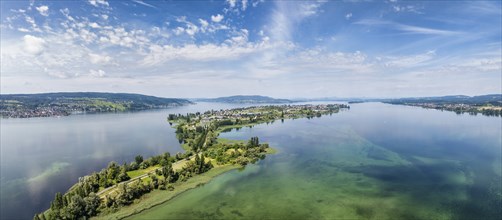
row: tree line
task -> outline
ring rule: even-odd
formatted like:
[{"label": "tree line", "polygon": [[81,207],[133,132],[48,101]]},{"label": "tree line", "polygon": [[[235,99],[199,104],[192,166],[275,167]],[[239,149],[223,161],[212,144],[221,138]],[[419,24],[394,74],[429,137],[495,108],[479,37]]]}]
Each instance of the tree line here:
[{"label": "tree line", "polygon": [[[178,172],[173,170],[172,164],[177,161],[189,158],[193,154],[190,152],[183,154],[179,153],[172,157],[167,151],[166,153],[148,158],[145,161],[141,155],[136,156],[134,161],[128,164],[126,163],[120,166],[115,162],[110,162],[107,167],[98,172],[79,178],[78,183],[71,187],[67,193],[63,194],[59,192],[55,194],[55,198],[51,203],[49,210],[43,213],[35,214],[34,219],[38,220],[51,219],[86,219],[96,215],[100,212],[106,210],[113,210],[123,206],[131,204],[134,199],[138,198],[142,195],[156,189],[164,190],[168,189],[173,190],[172,183],[186,180],[194,174],[199,174],[208,170],[213,167],[211,163],[206,163],[197,156],[194,163],[189,163]],[[131,178],[126,172],[150,167],[160,165],[160,169],[156,170],[156,175],[150,175],[151,182],[145,182],[140,179],[131,183],[123,183]],[[97,196],[98,191],[118,184],[116,195],[106,195],[103,200]]]}]

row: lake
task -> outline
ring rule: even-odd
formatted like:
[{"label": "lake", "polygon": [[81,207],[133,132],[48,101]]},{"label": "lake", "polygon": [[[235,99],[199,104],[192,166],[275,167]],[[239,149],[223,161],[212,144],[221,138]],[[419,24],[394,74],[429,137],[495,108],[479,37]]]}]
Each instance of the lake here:
[{"label": "lake", "polygon": [[159,110],[143,111],[131,113],[74,115],[57,118],[0,119],[0,142],[1,150],[0,183],[1,189],[0,198],[0,219],[32,219],[35,212],[40,212],[48,208],[56,192],[64,192],[77,182],[79,177],[104,169],[111,160],[121,163],[133,161],[136,155],[143,155],[145,158],[168,151],[174,153],[183,151],[175,136],[175,131],[167,122],[167,115],[171,113],[184,113],[245,106],[219,103],[199,103],[199,104]]},{"label": "lake", "polygon": [[[372,103],[352,104],[350,110],[319,118],[288,120],[222,133],[222,137],[233,139],[247,139],[255,135],[280,151],[256,164],[221,175],[202,187],[189,191],[174,199],[140,214],[132,219],[201,218],[233,219],[237,218],[330,219],[336,218],[355,219],[434,219],[498,219],[501,215],[501,172],[502,118],[464,115],[412,107]],[[32,218],[33,214],[48,207],[56,191],[65,191],[81,176],[105,167],[109,161],[129,162],[138,154],[149,156],[168,151],[172,153],[182,151],[175,137],[174,131],[166,121],[167,114],[233,108],[241,105],[201,104],[163,110],[120,114],[80,115],[58,118],[2,119],[1,130],[1,218]]]}]

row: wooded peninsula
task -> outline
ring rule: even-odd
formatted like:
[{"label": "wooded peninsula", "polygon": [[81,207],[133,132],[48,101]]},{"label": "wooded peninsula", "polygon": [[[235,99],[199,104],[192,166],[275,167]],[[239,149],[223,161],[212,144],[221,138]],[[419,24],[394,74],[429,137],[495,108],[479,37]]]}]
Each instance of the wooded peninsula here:
[{"label": "wooded peninsula", "polygon": [[105,168],[98,172],[79,178],[78,182],[65,193],[57,193],[48,210],[42,213],[35,214],[34,219],[86,219],[92,217],[98,219],[121,219],[135,214],[164,202],[185,191],[199,186],[210,181],[213,177],[233,169],[242,168],[249,164],[265,158],[267,154],[276,153],[267,143],[260,143],[259,137],[253,137],[246,141],[230,140],[217,137],[220,133],[234,129],[287,119],[320,117],[324,115],[337,113],[342,109],[349,109],[349,105],[341,104],[323,104],[321,105],[301,105],[259,106],[222,110],[213,110],[202,113],[174,114],[168,115],[167,120],[176,130],[177,137],[185,152],[172,155],[168,152],[145,159],[140,155],[136,156],[134,161],[120,165],[113,161]]}]

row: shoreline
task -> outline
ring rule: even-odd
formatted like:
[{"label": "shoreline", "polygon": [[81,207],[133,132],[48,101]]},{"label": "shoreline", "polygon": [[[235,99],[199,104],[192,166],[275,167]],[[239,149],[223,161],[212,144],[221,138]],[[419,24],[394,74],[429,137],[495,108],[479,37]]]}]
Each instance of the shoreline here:
[{"label": "shoreline", "polygon": [[195,189],[202,185],[207,184],[215,178],[225,173],[229,172],[233,170],[242,168],[242,165],[223,165],[212,169],[207,172],[193,177],[184,182],[174,184],[175,187],[173,191],[165,190],[156,190],[144,195],[144,196],[136,201],[132,204],[126,207],[122,207],[116,212],[96,216],[89,218],[92,219],[98,220],[105,219],[126,219],[133,216],[169,201],[186,192],[190,190]]}]

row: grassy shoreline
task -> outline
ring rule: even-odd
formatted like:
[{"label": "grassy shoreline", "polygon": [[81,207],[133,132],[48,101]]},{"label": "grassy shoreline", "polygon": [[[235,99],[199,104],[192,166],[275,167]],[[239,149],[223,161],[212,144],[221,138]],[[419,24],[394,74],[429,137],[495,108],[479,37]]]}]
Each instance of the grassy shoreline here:
[{"label": "grassy shoreline", "polygon": [[133,204],[125,207],[121,207],[117,212],[105,214],[101,214],[90,219],[97,219],[95,220],[104,219],[124,219],[132,216],[166,202],[187,191],[198,187],[209,182],[216,177],[229,171],[243,167],[239,165],[225,165],[216,167],[203,174],[197,175],[189,179],[185,182],[178,182],[174,184],[174,191],[162,190],[155,190],[147,194],[143,195],[140,199],[136,200]]}]

